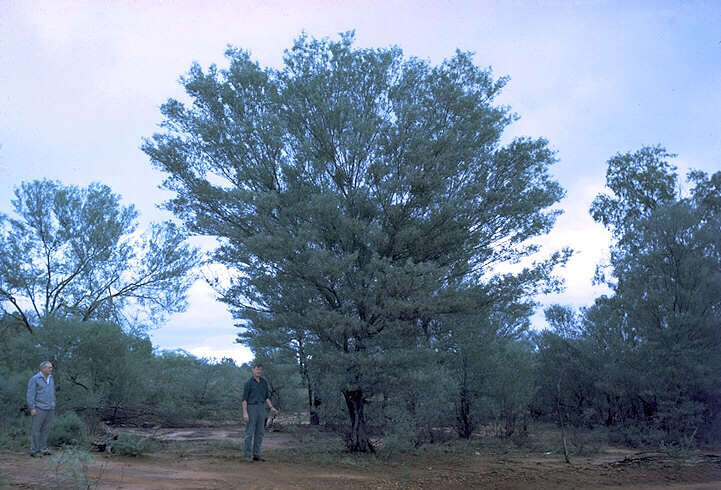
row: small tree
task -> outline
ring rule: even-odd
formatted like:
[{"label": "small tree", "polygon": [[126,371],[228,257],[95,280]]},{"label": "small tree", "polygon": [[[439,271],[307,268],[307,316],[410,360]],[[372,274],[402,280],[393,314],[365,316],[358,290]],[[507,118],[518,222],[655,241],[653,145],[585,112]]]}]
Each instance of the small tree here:
[{"label": "small tree", "polygon": [[[640,426],[651,428],[667,441],[690,441],[709,431],[719,421],[719,385],[714,374],[721,366],[721,337],[719,326],[721,287],[721,172],[710,177],[701,172],[691,172],[688,177],[695,185],[687,198],[677,194],[678,180],[674,167],[666,160],[672,156],[659,146],[617,156],[608,161],[607,185],[613,195],[599,195],[591,207],[593,218],[610,228],[615,239],[612,249],[608,282],[614,293],[611,298],[602,298],[586,312],[588,340],[607,352],[599,386],[604,386],[609,402],[608,420],[612,423],[615,414]],[[617,387],[610,390],[603,380]],[[633,380],[629,381],[628,371],[633,373]]]},{"label": "small tree", "polygon": [[137,213],[133,206],[123,206],[107,186],[96,184],[83,188],[63,185],[58,182],[42,180],[20,184],[12,203],[17,217],[0,216],[0,308],[30,331],[51,317],[71,317],[83,320],[104,320],[129,325],[128,316],[143,312],[155,321],[174,311],[181,311],[185,306],[185,294],[194,277],[189,273],[198,262],[198,252],[184,243],[185,234],[171,222],[155,225],[142,237],[137,237]]}]

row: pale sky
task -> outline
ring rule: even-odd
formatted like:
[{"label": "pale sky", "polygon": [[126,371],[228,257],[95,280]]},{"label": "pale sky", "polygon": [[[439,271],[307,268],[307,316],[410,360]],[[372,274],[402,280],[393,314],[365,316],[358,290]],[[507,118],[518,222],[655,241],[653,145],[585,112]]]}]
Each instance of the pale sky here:
[{"label": "pale sky", "polygon": [[[475,63],[512,78],[499,100],[521,116],[505,136],[547,137],[560,162],[551,169],[568,194],[559,206],[566,212],[544,242],[546,253],[566,245],[577,251],[562,275],[567,281],[567,292],[540,301],[586,306],[603,290],[590,285],[596,263],[605,259],[609,243],[607,233],[589,217],[588,208],[594,196],[603,189],[606,162],[613,154],[659,143],[680,156],[674,161],[682,173],[691,168],[713,172],[721,169],[721,1],[442,1],[124,1],[0,0],[0,212],[9,213],[12,190],[23,181],[46,178],[83,186],[96,181],[106,184],[139,209],[143,225],[170,217],[156,206],[170,196],[158,188],[163,178],[139,149],[142,138],[152,136],[161,120],[159,106],[169,97],[184,97],[178,79],[193,63],[226,65],[223,54],[227,44],[249,50],[262,65],[280,66],[282,53],[303,30],[313,37],[334,37],[340,32],[355,29],[358,46],[400,46],[405,54],[438,63],[460,49],[476,52]],[[219,358],[229,356],[242,363],[252,357],[248,350],[234,342],[237,329],[223,305],[216,302],[208,286],[199,281],[191,288],[189,311],[172,316],[166,324],[150,333],[155,344],[164,349],[182,348],[199,356]],[[539,315],[533,324],[543,325]]]}]

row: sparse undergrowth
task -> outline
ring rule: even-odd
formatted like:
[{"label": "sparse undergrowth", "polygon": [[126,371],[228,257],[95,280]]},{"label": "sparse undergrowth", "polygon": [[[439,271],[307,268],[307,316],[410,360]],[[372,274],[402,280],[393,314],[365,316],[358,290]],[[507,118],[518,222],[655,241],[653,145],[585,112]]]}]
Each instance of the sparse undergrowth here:
[{"label": "sparse undergrowth", "polygon": [[71,488],[89,490],[98,488],[102,480],[103,466],[101,466],[99,472],[94,477],[91,473],[91,468],[94,464],[93,457],[86,451],[77,447],[68,447],[54,454],[46,464],[46,469],[54,488]]},{"label": "sparse undergrowth", "polygon": [[148,437],[144,437],[132,434],[120,434],[113,444],[112,453],[123,456],[129,456],[136,457],[152,453],[159,450],[161,446],[158,442]]},{"label": "sparse undergrowth", "polygon": [[29,438],[29,422],[26,417],[16,417],[14,418],[8,418],[1,423],[0,424],[0,450],[19,450],[22,448],[27,446]]},{"label": "sparse undergrowth", "polygon": [[[35,489],[39,470],[43,466],[53,488],[97,488],[103,486],[127,485],[127,467],[132,467],[134,483],[150,488],[157,478],[178,478],[178,485],[196,488],[222,488],[226,482],[263,482],[270,486],[286,487],[292,485],[317,488],[486,488],[499,481],[507,482],[509,488],[547,488],[549,484],[561,488],[597,487],[611,484],[621,486],[664,482],[721,483],[720,459],[698,451],[685,455],[606,446],[603,431],[568,433],[573,465],[564,464],[560,452],[560,431],[553,425],[532,426],[525,438],[502,438],[478,434],[469,440],[454,439],[434,444],[427,444],[404,451],[387,451],[378,439],[377,454],[344,452],[342,439],[336,433],[306,425],[285,427],[282,432],[266,434],[263,454],[270,463],[248,464],[243,461],[242,429],[199,432],[191,430],[151,431],[136,433],[120,432],[117,439],[130,446],[130,451],[114,454],[137,455],[154,453],[152,457],[131,459],[89,453],[78,447],[58,449],[52,457],[29,461],[25,455],[8,453],[8,458],[0,456],[0,472],[13,485],[19,483]],[[174,433],[178,437],[194,437],[190,439],[168,440],[168,435]],[[599,445],[597,454],[586,456],[593,445]],[[214,439],[196,439],[203,434],[218,437]]]}]

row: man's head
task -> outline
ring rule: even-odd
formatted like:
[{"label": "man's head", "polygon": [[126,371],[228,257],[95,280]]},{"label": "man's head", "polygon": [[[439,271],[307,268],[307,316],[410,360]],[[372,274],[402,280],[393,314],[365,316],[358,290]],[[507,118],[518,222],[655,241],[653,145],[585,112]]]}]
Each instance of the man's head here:
[{"label": "man's head", "polygon": [[47,377],[47,376],[51,374],[53,370],[53,366],[51,362],[47,361],[45,361],[40,364],[39,368],[43,375]]},{"label": "man's head", "polygon": [[259,362],[255,362],[252,366],[252,372],[254,377],[259,377],[262,375],[263,371],[263,365]]}]

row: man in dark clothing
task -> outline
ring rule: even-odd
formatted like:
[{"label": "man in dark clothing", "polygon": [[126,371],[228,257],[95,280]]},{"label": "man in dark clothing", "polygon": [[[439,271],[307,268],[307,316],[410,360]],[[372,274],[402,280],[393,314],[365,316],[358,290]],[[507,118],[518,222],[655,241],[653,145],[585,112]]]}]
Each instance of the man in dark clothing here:
[{"label": "man in dark clothing", "polygon": [[47,447],[47,441],[52,421],[54,416],[56,400],[54,380],[52,374],[53,367],[50,362],[46,361],[40,364],[39,372],[29,379],[26,398],[27,405],[31,412],[32,417],[30,437],[30,455],[36,457],[44,454],[46,455],[51,454]]},{"label": "man in dark clothing", "polygon": [[[262,376],[263,368],[262,364],[255,362],[252,368],[253,377],[248,380],[244,386],[242,402],[243,412],[243,418],[247,425],[244,440],[244,455],[247,461],[263,461],[260,454],[261,446],[264,434],[265,416],[265,404],[272,412],[277,413],[270,399],[270,393],[267,381]],[[251,445],[252,447],[252,457],[251,454]]]}]

